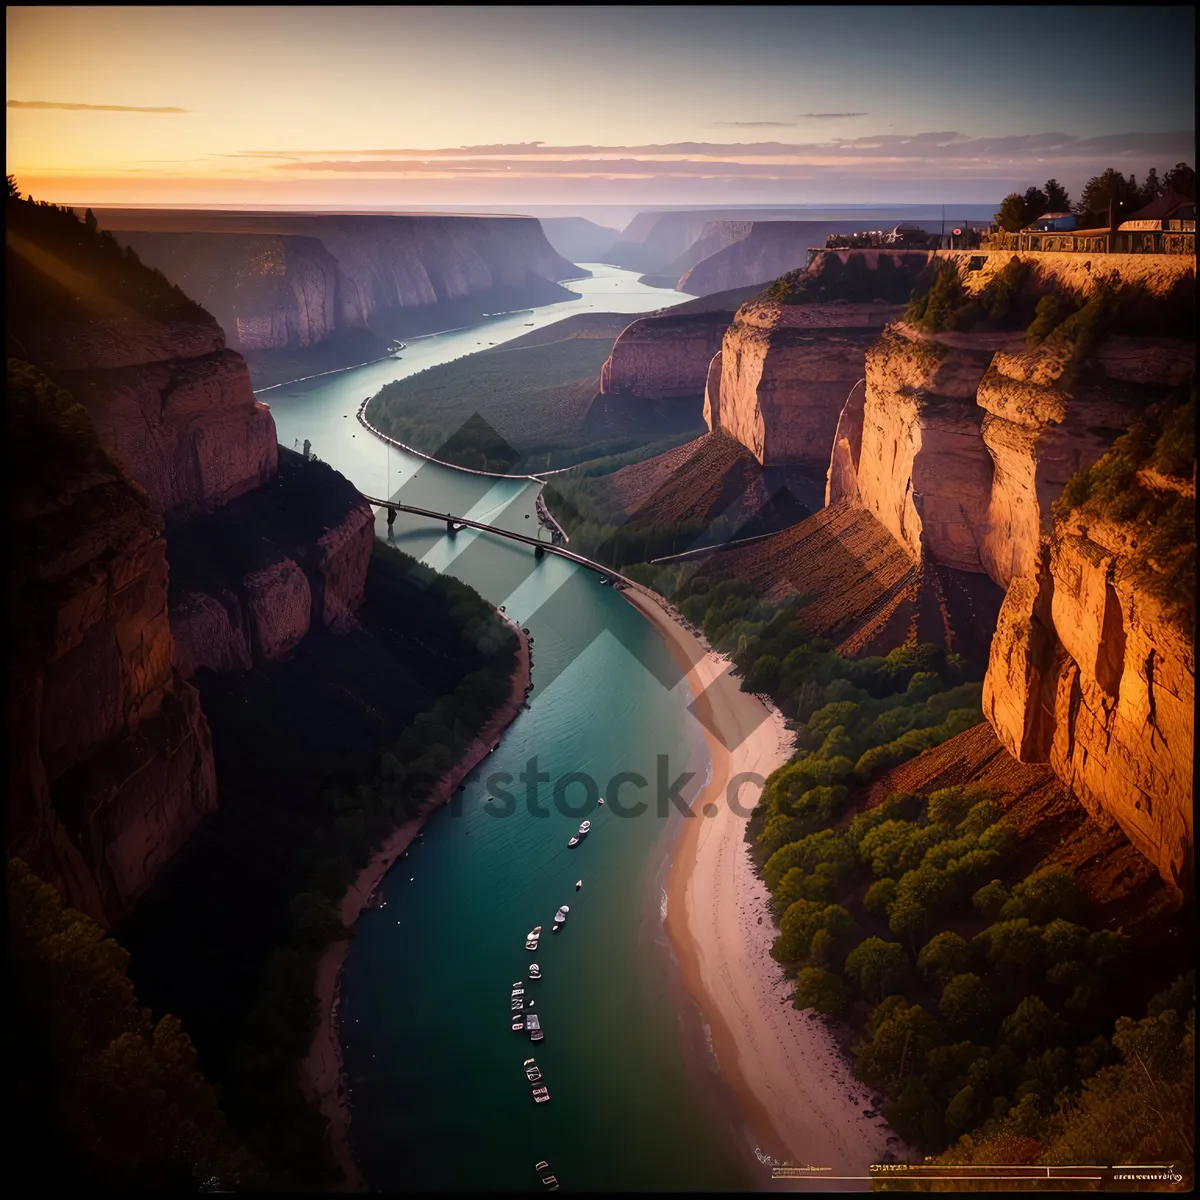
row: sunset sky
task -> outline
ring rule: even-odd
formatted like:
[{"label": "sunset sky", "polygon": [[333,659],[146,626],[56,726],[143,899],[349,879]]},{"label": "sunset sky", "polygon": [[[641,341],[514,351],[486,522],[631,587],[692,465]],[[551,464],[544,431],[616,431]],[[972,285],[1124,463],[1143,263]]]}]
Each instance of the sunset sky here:
[{"label": "sunset sky", "polygon": [[1192,8],[188,8],[9,8],[7,12],[7,169],[37,198],[73,203],[313,204],[362,206],[596,204],[993,202],[1011,190],[1055,175],[1075,193],[1084,179],[1111,164],[1128,173],[1194,160],[1194,17]]}]

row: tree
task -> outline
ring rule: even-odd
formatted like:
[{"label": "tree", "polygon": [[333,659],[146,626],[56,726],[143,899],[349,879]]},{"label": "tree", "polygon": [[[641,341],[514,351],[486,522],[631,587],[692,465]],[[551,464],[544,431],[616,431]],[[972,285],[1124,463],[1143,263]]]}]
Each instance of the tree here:
[{"label": "tree", "polygon": [[771,952],[778,961],[785,962],[800,960],[809,956],[814,936],[821,930],[827,930],[834,942],[847,938],[855,929],[855,922],[846,909],[833,905],[825,905],[817,901],[799,900],[789,906],[780,923],[780,934],[776,939]]},{"label": "tree", "polygon": [[1118,223],[1138,207],[1138,190],[1132,176],[1126,177],[1113,168],[1108,168],[1101,174],[1090,179],[1085,185],[1076,211],[1088,227],[1107,226],[1110,206],[1114,221]]},{"label": "tree", "polygon": [[971,950],[968,942],[960,934],[950,931],[945,931],[934,936],[922,949],[917,960],[918,969],[926,976],[943,982],[954,976],[967,971],[971,963]]},{"label": "tree", "polygon": [[1046,1046],[1058,1028],[1058,1020],[1039,995],[1031,994],[1022,999],[1015,1008],[1001,1023],[1001,1040],[1020,1055],[1040,1052]]},{"label": "tree", "polygon": [[877,936],[866,939],[849,953],[845,961],[844,973],[864,997],[880,999],[895,987],[903,985],[909,976],[910,966],[909,960],[902,946],[896,942],[887,942]]},{"label": "tree", "polygon": [[1003,919],[1026,917],[1037,924],[1060,918],[1069,918],[1077,914],[1082,903],[1082,897],[1072,874],[1062,867],[1048,867],[1031,874],[1014,886],[1011,896],[999,912]]},{"label": "tree", "polygon": [[1151,167],[1139,191],[1138,198],[1138,207],[1145,207],[1163,194],[1163,184],[1158,178],[1156,169]]},{"label": "tree", "polygon": [[1023,217],[1025,225],[1028,225],[1050,210],[1047,193],[1032,185],[1023,195]]},{"label": "tree", "polygon": [[995,220],[1005,232],[1016,232],[1024,227],[1024,197],[1019,193],[1011,193],[1004,198],[995,216]]},{"label": "tree", "polygon": [[1060,185],[1056,179],[1052,178],[1046,181],[1044,189],[1047,201],[1047,212],[1069,212],[1071,207],[1070,198],[1065,188]]},{"label": "tree", "polygon": [[98,232],[98,222],[93,211],[89,208],[86,210],[84,224],[86,229],[89,234],[94,235]]},{"label": "tree", "polygon": [[21,199],[21,194],[15,176],[8,174],[6,178],[7,182],[6,200]]},{"label": "tree", "polygon": [[947,982],[939,1001],[939,1008],[943,1016],[954,1031],[964,1035],[980,1035],[985,1031],[990,1021],[993,1010],[992,1000],[987,987],[977,974],[968,973],[956,975]]},{"label": "tree", "polygon": [[849,993],[843,981],[836,975],[825,969],[816,967],[807,967],[798,972],[795,995],[794,1007],[798,1009],[813,1009],[827,1016],[835,1016],[844,1009],[849,999]]},{"label": "tree", "polygon": [[1187,199],[1196,200],[1196,180],[1195,171],[1185,163],[1180,162],[1165,175],[1163,182],[1163,190],[1173,192]]}]

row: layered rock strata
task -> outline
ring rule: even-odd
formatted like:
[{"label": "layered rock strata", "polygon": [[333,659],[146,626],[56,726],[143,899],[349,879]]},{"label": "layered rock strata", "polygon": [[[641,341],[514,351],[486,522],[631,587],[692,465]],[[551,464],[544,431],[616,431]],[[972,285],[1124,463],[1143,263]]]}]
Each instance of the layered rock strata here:
[{"label": "layered rock strata", "polygon": [[864,374],[867,351],[884,325],[902,311],[895,305],[836,302],[791,306],[774,301],[754,301],[743,306],[723,338],[720,354],[720,382],[715,388],[709,381],[706,416],[711,428],[721,427],[744,444],[765,465],[799,462],[828,464],[830,447],[847,395]]},{"label": "layered rock strata", "polygon": [[209,731],[196,693],[173,668],[174,645],[168,618],[166,546],[161,521],[142,489],[128,479],[100,446],[82,409],[38,372],[21,366],[9,379],[15,476],[12,495],[13,545],[11,592],[9,852],[24,857],[35,871],[58,885],[70,903],[106,926],[120,919],[216,803],[217,795]]},{"label": "layered rock strata", "polygon": [[984,714],[1009,752],[1021,762],[1047,762],[1092,814],[1117,821],[1132,842],[1180,894],[1194,888],[1192,808],[1191,802],[1194,726],[1194,640],[1142,583],[1130,560],[1130,551],[1146,534],[1110,521],[1064,520],[1042,545],[1034,573],[1016,578],[1010,586],[996,628],[983,695]]},{"label": "layered rock strata", "polygon": [[170,530],[172,573],[171,622],[175,635],[175,666],[186,678],[202,667],[219,672],[248,669],[254,661],[277,659],[290,653],[313,627],[342,628],[362,603],[374,534],[374,515],[369,505],[344,477],[323,464],[280,449],[280,475],[268,486],[240,499],[218,513]]},{"label": "layered rock strata", "polygon": [[475,298],[530,303],[569,297],[554,282],[587,274],[552,249],[536,219],[520,217],[190,212],[101,210],[99,222],[211,311],[239,350],[262,351],[313,346],[345,331],[365,328],[388,334],[388,313],[426,308]]}]

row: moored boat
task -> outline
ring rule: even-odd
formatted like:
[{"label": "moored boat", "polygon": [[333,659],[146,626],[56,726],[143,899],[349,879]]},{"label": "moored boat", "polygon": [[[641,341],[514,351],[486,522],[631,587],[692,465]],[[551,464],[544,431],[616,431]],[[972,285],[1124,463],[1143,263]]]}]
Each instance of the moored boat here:
[{"label": "moored boat", "polygon": [[550,1099],[548,1087],[542,1084],[532,1087],[532,1095],[536,1103],[545,1103]]},{"label": "moored boat", "polygon": [[590,820],[584,820],[579,827],[579,835],[585,835],[590,832],[591,826]]},{"label": "moored boat", "polygon": [[539,964],[535,963],[531,963],[529,970],[529,978],[532,980],[536,980],[541,978],[541,972]]},{"label": "moored boat", "polygon": [[525,944],[526,949],[530,951],[536,951],[542,930],[542,926],[536,926],[527,936]]},{"label": "moored boat", "polygon": [[568,848],[575,848],[579,844],[581,839],[576,836],[572,836],[568,843]]},{"label": "moored boat", "polygon": [[578,880],[575,886],[575,889],[577,892],[581,890],[582,884],[582,880]]}]

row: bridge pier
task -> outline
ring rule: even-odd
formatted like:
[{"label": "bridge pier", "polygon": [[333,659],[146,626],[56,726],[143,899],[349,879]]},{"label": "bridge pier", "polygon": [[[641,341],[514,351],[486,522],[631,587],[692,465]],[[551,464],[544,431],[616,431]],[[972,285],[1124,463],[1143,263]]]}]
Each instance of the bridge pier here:
[{"label": "bridge pier", "polygon": [[540,544],[535,547],[535,559],[542,559],[545,553],[545,549],[543,545]]},{"label": "bridge pier", "polygon": [[397,510],[393,507],[388,507],[387,525],[389,530],[393,528],[397,513]]},{"label": "bridge pier", "polygon": [[447,520],[447,528],[448,532],[452,535],[457,532],[457,527],[455,523],[451,520]]}]

